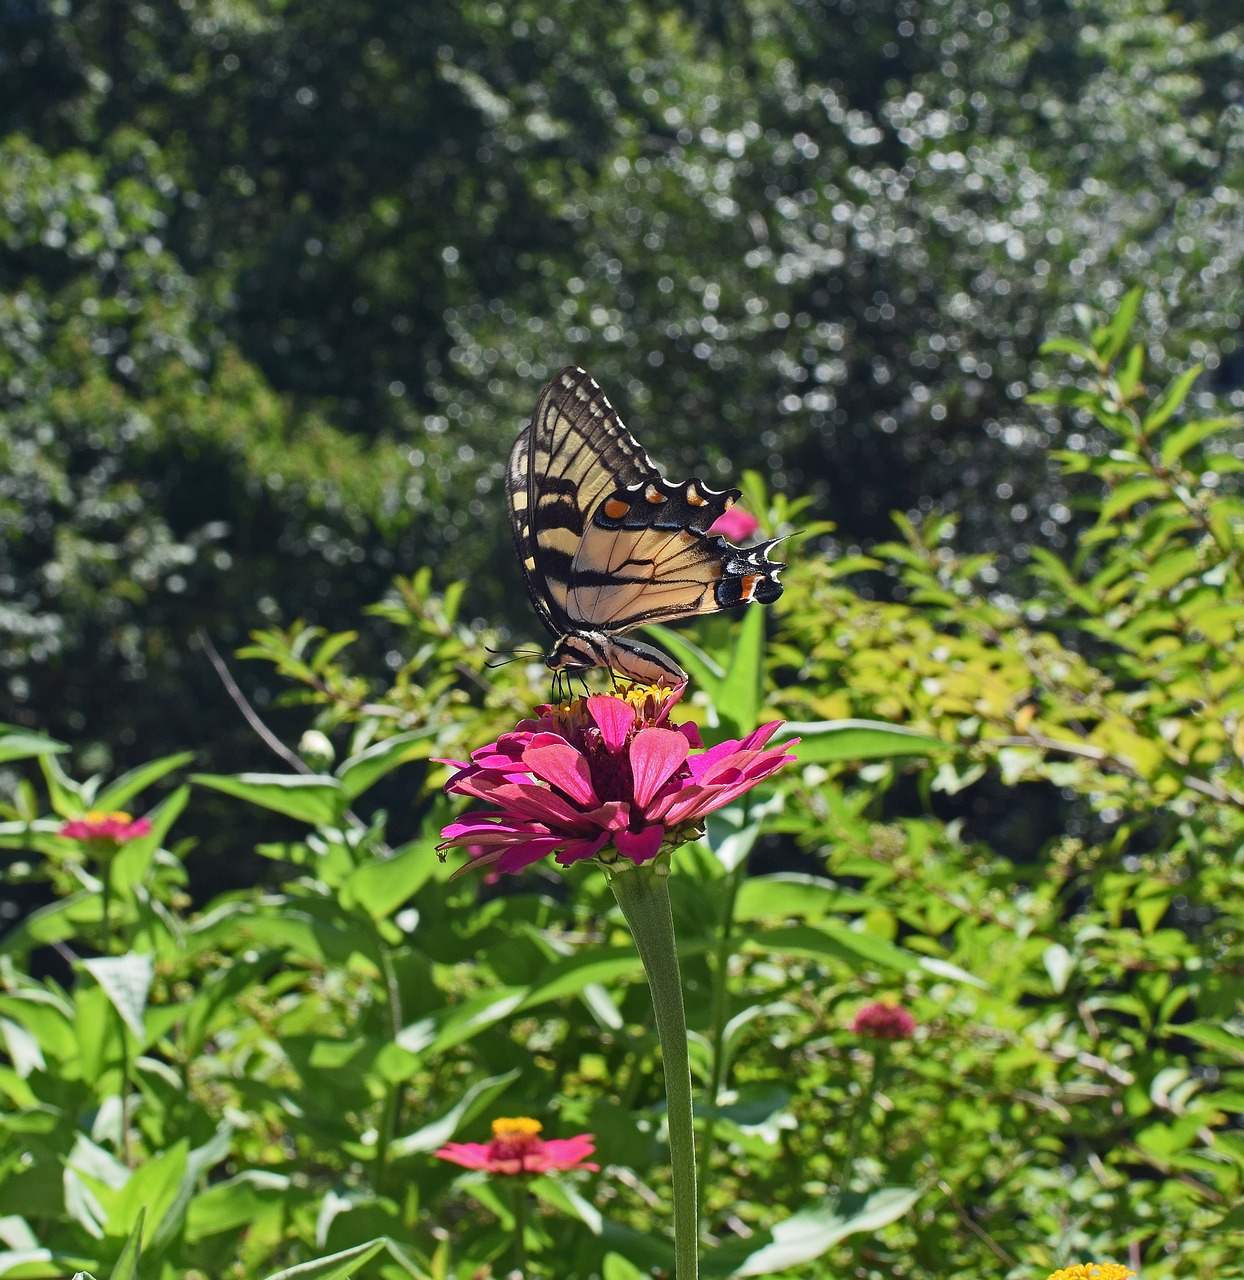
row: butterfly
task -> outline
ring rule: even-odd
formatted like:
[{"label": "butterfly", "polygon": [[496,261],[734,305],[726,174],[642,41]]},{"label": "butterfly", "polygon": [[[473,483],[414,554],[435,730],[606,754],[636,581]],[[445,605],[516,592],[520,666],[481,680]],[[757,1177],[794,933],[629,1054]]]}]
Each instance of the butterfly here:
[{"label": "butterfly", "polygon": [[711,613],[752,602],[769,603],[781,596],[780,565],[767,557],[777,539],[744,550],[708,530],[740,497],[739,489],[712,490],[696,479],[671,484],[631,435],[593,377],[574,365],[558,373],[541,392],[532,420],[516,439],[507,461],[506,488],[510,521],[517,553],[533,605],[556,642],[545,663],[557,674],[581,673],[599,666],[638,683],[674,685],[686,682],[686,672],[659,649],[624,634],[640,625]]}]

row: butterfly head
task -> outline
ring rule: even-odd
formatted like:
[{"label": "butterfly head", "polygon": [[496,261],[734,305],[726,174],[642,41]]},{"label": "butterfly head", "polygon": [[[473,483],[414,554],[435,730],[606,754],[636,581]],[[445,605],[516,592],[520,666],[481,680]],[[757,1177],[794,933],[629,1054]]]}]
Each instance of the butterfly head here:
[{"label": "butterfly head", "polygon": [[561,637],[546,660],[547,665],[553,672],[575,674],[596,668],[604,668],[627,680],[644,685],[678,685],[686,682],[686,674],[673,660],[654,647],[629,637],[609,635],[600,631],[577,630]]}]

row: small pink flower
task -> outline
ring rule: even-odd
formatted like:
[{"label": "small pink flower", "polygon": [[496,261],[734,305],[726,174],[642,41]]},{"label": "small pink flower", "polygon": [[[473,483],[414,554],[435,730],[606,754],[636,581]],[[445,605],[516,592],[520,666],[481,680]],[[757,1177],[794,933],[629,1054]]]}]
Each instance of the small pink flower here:
[{"label": "small pink flower", "polygon": [[733,542],[740,542],[754,535],[760,527],[759,521],[748,512],[737,506],[733,506],[723,513],[707,530],[709,535],[720,535]]},{"label": "small pink flower", "polygon": [[479,1169],[495,1174],[512,1176],[578,1169],[598,1171],[599,1166],[586,1160],[595,1151],[593,1134],[583,1134],[567,1139],[543,1140],[538,1136],[543,1126],[533,1118],[495,1119],[492,1124],[493,1138],[489,1143],[449,1143],[435,1152],[435,1156],[470,1169]]},{"label": "small pink flower", "polygon": [[915,1032],[916,1022],[912,1015],[898,1004],[876,1002],[863,1007],[856,1014],[851,1027],[852,1033],[890,1041],[910,1039]]},{"label": "small pink flower", "polygon": [[134,819],[127,813],[120,811],[105,812],[98,810],[90,810],[80,819],[66,822],[62,825],[59,835],[83,842],[108,842],[116,847],[147,834],[151,831],[151,823],[147,818]]},{"label": "small pink flower", "polygon": [[488,850],[471,865],[492,865],[498,872],[516,873],[551,853],[562,866],[602,854],[609,846],[638,865],[654,859],[664,844],[677,845],[697,836],[705,815],[733,801],[796,756],[788,751],[797,739],[771,749],[764,746],[782,722],[772,721],[741,740],[730,740],[704,751],[695,725],[670,725],[669,713],[683,690],[634,686],[618,694],[591,695],[557,707],[541,707],[538,719],[520,722],[515,731],[472,753],[470,763],[451,762],[458,770],[446,785],[446,792],[480,799],[500,808],[469,812],[443,829],[440,848],[483,846]]}]

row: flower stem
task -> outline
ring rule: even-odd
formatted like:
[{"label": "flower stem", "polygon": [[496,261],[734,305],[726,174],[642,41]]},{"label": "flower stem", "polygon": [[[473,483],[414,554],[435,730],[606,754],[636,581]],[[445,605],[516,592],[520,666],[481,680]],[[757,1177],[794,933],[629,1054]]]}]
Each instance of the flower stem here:
[{"label": "flower stem", "polygon": [[513,1202],[514,1218],[514,1243],[515,1269],[524,1280],[528,1273],[528,1262],[526,1253],[525,1234],[528,1212],[528,1202],[529,1192],[525,1180],[518,1179],[514,1188]]},{"label": "flower stem", "polygon": [[691,1079],[683,996],[668,888],[669,862],[667,853],[638,867],[625,859],[605,867],[607,878],[634,938],[649,983],[664,1068],[673,1195],[676,1280],[694,1280],[698,1272],[698,1212]]},{"label": "flower stem", "polygon": [[887,1065],[890,1046],[888,1042],[880,1041],[875,1049],[868,1084],[852,1117],[845,1157],[839,1181],[831,1202],[831,1211],[836,1213],[849,1186],[858,1152],[862,1132],[876,1095],[880,1089]]}]

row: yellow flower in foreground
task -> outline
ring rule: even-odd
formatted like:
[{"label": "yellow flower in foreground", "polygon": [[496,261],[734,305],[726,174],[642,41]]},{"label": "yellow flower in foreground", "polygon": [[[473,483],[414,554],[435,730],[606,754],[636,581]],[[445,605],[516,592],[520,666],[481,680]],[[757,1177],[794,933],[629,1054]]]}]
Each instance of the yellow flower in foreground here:
[{"label": "yellow flower in foreground", "polygon": [[1047,1280],[1128,1280],[1135,1277],[1135,1273],[1121,1264],[1113,1262],[1079,1264],[1058,1270],[1051,1274]]}]

